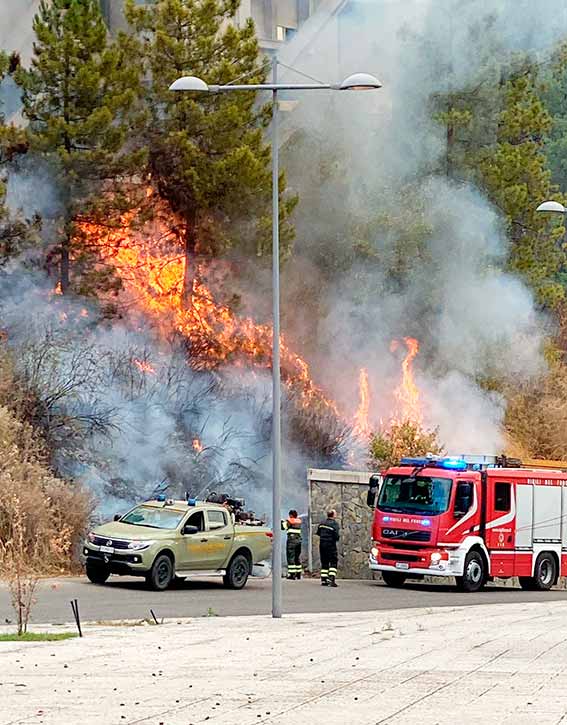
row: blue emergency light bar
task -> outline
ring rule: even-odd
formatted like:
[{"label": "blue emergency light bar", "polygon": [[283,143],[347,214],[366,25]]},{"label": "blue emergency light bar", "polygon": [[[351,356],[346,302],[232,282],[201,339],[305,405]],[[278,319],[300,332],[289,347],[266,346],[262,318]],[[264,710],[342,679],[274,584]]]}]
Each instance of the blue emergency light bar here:
[{"label": "blue emergency light bar", "polygon": [[421,457],[410,457],[406,458],[401,458],[400,465],[405,466],[442,468],[446,470],[466,471],[469,468],[467,462],[463,459],[453,457],[443,458]]}]

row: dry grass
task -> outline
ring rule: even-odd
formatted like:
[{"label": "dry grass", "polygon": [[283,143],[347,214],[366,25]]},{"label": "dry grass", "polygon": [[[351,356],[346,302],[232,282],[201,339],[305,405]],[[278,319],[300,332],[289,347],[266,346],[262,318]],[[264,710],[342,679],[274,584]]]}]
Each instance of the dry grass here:
[{"label": "dry grass", "polygon": [[7,571],[7,558],[11,557],[13,565],[17,550],[18,569],[44,574],[64,573],[72,570],[77,564],[75,555],[78,543],[84,534],[93,509],[93,501],[90,495],[79,486],[71,484],[54,476],[47,463],[48,458],[42,441],[32,426],[19,417],[17,403],[25,396],[19,391],[14,391],[15,410],[2,404],[8,395],[11,369],[6,357],[0,359],[0,558],[4,558],[2,570]]},{"label": "dry grass", "polygon": [[560,460],[567,460],[567,366],[556,362],[547,375],[535,381],[512,390],[507,391],[508,405],[505,423],[508,436],[512,442],[512,447],[524,457]]}]

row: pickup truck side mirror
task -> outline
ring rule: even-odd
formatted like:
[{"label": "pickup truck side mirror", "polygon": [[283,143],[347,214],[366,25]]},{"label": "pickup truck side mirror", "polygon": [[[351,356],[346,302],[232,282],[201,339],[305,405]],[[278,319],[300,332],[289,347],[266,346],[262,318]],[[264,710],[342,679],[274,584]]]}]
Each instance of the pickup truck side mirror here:
[{"label": "pickup truck side mirror", "polygon": [[114,521],[121,521],[119,520],[123,517],[122,516],[121,514],[115,514],[113,518]]},{"label": "pickup truck side mirror", "polygon": [[181,533],[184,535],[190,535],[195,534],[199,532],[199,528],[197,526],[191,525],[190,526],[189,524],[184,526]]}]

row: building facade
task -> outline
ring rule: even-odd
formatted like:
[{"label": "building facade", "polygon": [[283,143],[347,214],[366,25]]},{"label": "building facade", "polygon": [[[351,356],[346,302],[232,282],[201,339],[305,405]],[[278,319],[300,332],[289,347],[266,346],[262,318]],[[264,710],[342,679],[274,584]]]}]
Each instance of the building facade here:
[{"label": "building facade", "polygon": [[[261,47],[267,51],[274,50],[293,37],[299,28],[315,11],[325,0],[242,0],[236,19],[238,24],[243,24],[250,16],[254,20]],[[102,11],[110,31],[114,32],[125,27],[125,23],[122,0],[100,0]]]}]

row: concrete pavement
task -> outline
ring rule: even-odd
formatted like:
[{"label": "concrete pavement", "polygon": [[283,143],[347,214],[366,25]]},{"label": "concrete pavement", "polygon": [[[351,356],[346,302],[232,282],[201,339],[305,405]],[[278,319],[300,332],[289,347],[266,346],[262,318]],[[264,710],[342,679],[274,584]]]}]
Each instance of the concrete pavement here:
[{"label": "concrete pavement", "polygon": [[209,617],[142,627],[86,627],[86,637],[65,642],[25,644],[0,643],[1,670],[0,679],[0,725],[27,723],[98,725],[188,725],[206,722],[210,725],[308,723],[315,725],[451,725],[458,724],[555,725],[567,722],[567,603],[547,602],[356,613],[293,615],[274,621],[266,617],[223,618]]},{"label": "concrete pavement", "polygon": [[[219,579],[190,581],[165,592],[149,591],[141,579],[115,577],[105,586],[93,585],[84,578],[62,578],[42,581],[33,611],[33,621],[52,623],[68,621],[71,617],[70,600],[78,598],[82,619],[92,621],[124,619],[141,619],[148,616],[150,607],[161,617],[201,617],[211,609],[219,616],[269,614],[271,610],[271,580],[251,579],[243,591],[226,590]],[[306,579],[299,582],[284,581],[283,611],[290,613],[387,610],[406,608],[528,602],[567,600],[567,591],[527,592],[517,589],[491,586],[482,592],[471,594],[459,592],[447,584],[409,583],[399,590],[386,587],[381,582],[346,580],[339,580],[339,589],[322,591],[318,581]],[[0,623],[14,618],[7,590],[0,583]]]}]

